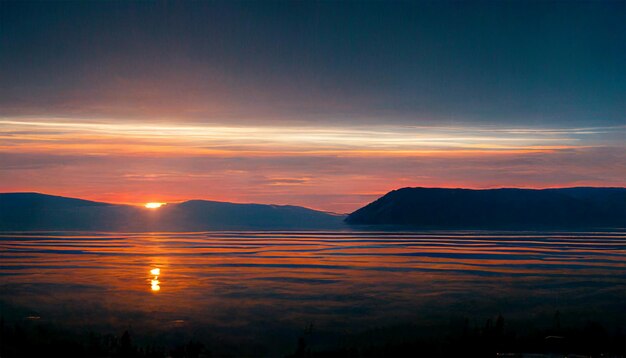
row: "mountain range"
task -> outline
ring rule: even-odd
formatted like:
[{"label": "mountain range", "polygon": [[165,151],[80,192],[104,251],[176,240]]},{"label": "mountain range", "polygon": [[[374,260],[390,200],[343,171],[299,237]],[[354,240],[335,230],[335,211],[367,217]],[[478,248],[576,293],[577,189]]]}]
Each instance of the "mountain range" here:
[{"label": "mountain range", "polygon": [[199,200],[168,204],[158,209],[149,209],[138,206],[113,204],[35,193],[0,193],[0,231],[49,231],[53,230],[136,231],[281,230],[392,229],[496,229],[510,230],[559,229],[595,229],[626,228],[626,188],[580,188],[550,189],[488,189],[484,190],[429,188],[405,188],[392,191],[347,216],[288,205],[244,204]]},{"label": "mountain range", "polygon": [[41,230],[84,230],[107,231],[195,231],[218,230],[285,230],[336,229],[344,226],[343,220],[345,216],[294,206],[250,204],[244,204],[199,200],[194,200],[164,205],[158,209],[148,209],[140,206],[111,204],[35,193],[2,193],[0,197],[0,231]]}]

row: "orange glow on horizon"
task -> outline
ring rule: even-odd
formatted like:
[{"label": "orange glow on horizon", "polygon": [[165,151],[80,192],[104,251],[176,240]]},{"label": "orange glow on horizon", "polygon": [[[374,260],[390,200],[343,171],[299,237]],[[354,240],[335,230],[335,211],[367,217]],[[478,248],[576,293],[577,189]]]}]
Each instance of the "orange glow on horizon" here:
[{"label": "orange glow on horizon", "polygon": [[[167,204],[196,199],[243,203],[294,205],[338,213],[351,212],[392,190],[404,187],[430,187],[483,189],[503,187],[534,188],[585,186],[624,186],[624,145],[617,134],[626,132],[626,126],[577,128],[529,128],[489,126],[412,126],[400,124],[318,126],[258,125],[228,125],[170,121],[157,123],[117,119],[2,117],[0,123],[0,192],[37,192],[133,206],[155,211]],[[63,177],[62,181],[49,181],[50,177]]]}]

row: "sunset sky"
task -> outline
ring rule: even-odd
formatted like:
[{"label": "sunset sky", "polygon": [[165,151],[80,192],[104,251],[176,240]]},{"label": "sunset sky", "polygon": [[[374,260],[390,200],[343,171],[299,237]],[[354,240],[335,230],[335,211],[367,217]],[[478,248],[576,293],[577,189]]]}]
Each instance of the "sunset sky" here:
[{"label": "sunset sky", "polygon": [[321,2],[36,2],[1,2],[0,7],[0,192],[32,191],[120,203],[170,202],[194,199],[300,205],[335,212],[350,212],[390,190],[408,186],[482,188],[505,187],[626,186],[626,2]]}]

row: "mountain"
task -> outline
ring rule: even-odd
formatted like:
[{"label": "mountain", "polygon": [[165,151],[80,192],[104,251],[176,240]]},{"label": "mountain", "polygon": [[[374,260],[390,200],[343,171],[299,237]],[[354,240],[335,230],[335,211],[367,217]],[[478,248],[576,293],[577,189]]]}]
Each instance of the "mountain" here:
[{"label": "mountain", "polygon": [[404,227],[450,229],[471,228],[514,229],[569,228],[575,229],[596,228],[626,228],[626,188],[568,188],[535,190],[531,189],[490,189],[486,190],[423,188],[418,187],[395,190],[349,215],[345,221],[352,225],[396,225]]},{"label": "mountain", "polygon": [[148,213],[160,217],[162,230],[174,230],[181,226],[190,231],[240,229],[332,229],[342,227],[345,216],[318,211],[302,207],[286,205],[244,204],[199,200],[192,200],[173,205],[167,205],[161,209]]},{"label": "mountain", "polygon": [[239,204],[213,201],[193,200],[175,204],[169,204],[155,210],[129,205],[119,205],[34,193],[0,193],[0,231],[55,230],[133,231],[197,231],[220,230],[280,230],[337,229],[343,226],[343,216],[295,206],[264,205],[258,204]]}]

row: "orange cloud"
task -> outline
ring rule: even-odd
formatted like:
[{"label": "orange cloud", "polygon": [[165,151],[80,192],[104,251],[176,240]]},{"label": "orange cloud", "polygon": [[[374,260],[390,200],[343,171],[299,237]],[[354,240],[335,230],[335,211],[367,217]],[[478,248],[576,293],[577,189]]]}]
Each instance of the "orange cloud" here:
[{"label": "orange cloud", "polygon": [[0,119],[0,191],[35,191],[122,203],[168,202],[197,198],[226,201],[301,205],[336,212],[349,212],[390,190],[406,186],[455,187],[487,188],[492,187],[546,187],[583,185],[626,186],[626,151],[621,143],[597,139],[601,131],[620,131],[624,129],[577,128],[548,130],[492,128],[430,128],[382,126],[369,128],[351,127],[236,127],[171,124],[150,125],[145,123],[95,122],[72,122],[48,119]]}]

